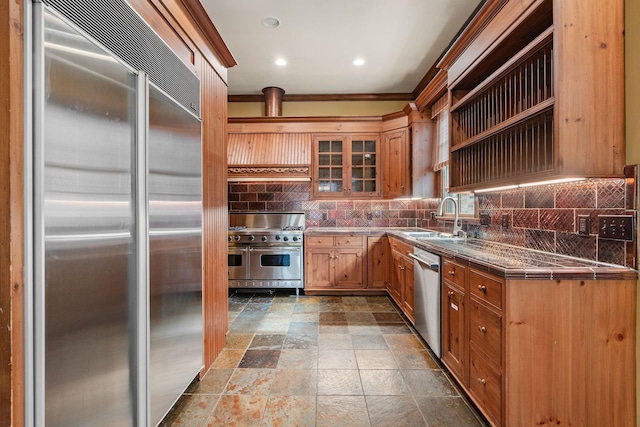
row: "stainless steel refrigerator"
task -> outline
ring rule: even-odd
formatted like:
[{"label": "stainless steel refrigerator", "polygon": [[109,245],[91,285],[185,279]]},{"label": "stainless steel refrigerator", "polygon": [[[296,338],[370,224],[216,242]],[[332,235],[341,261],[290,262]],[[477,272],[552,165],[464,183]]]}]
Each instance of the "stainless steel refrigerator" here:
[{"label": "stainless steel refrigerator", "polygon": [[[32,329],[33,344],[28,346],[34,370],[32,383],[28,385],[27,407],[34,412],[26,418],[38,426],[114,426],[157,425],[202,368],[202,286],[201,123],[196,112],[174,100],[153,78],[154,69],[146,71],[92,37],[84,26],[99,14],[92,2],[86,2],[85,18],[75,16],[74,1],[50,5],[33,3],[33,128],[32,173],[33,232]],[[136,16],[126,3],[113,1],[106,8],[117,4],[135,22]]]}]

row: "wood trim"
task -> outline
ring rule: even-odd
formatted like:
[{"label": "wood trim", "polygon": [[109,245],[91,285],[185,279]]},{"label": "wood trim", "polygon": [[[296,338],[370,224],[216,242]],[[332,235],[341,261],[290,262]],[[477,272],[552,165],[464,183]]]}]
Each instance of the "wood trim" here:
[{"label": "wood trim", "polygon": [[24,210],[23,166],[24,138],[23,128],[24,122],[23,18],[24,14],[23,2],[10,1],[0,3],[0,38],[6,41],[0,45],[0,183],[0,219],[0,243],[0,309],[0,386],[0,419],[15,427],[20,427],[24,425],[24,230],[23,216]]},{"label": "wood trim", "polygon": [[444,55],[440,61],[436,66],[441,69],[447,70],[450,65],[457,59],[495,16],[508,2],[508,0],[487,0],[470,21],[465,25],[464,29]]},{"label": "wood trim", "polygon": [[447,89],[447,83],[448,79],[446,70],[441,70],[429,83],[416,99],[416,107],[421,111],[431,105],[446,93]]},{"label": "wood trim", "polygon": [[[344,101],[413,101],[414,97],[412,93],[389,93],[387,94],[289,94],[291,95],[284,94],[283,98],[283,102],[321,102]],[[250,94],[245,95],[228,95],[228,102],[264,102],[264,95]]]},{"label": "wood trim", "polygon": [[334,116],[302,117],[237,117],[228,119],[228,124],[239,124],[252,123],[256,124],[277,123],[320,123],[343,122],[382,122],[382,118],[379,116]]},{"label": "wood trim", "polygon": [[229,49],[212,22],[211,19],[199,0],[180,0],[191,16],[209,44],[218,57],[224,67],[230,68],[238,64]]}]

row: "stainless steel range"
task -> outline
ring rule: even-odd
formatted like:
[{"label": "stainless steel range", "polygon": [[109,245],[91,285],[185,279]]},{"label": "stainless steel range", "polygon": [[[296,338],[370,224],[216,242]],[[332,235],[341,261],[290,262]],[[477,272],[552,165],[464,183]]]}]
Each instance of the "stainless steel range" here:
[{"label": "stainless steel range", "polygon": [[296,295],[303,286],[303,249],[304,213],[295,212],[291,213],[277,213],[252,212],[248,213],[230,213],[228,239],[228,288],[296,288]]}]

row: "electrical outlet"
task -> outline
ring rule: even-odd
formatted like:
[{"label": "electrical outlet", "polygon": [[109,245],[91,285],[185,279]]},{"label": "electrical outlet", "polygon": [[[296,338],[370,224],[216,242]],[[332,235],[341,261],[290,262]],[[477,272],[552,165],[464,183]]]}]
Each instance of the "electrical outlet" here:
[{"label": "electrical outlet", "polygon": [[634,241],[634,217],[631,215],[599,215],[598,218],[599,222],[598,227],[598,237],[604,239],[631,241]]},{"label": "electrical outlet", "polygon": [[590,235],[591,225],[590,217],[587,215],[578,215],[578,234],[586,236]]},{"label": "electrical outlet", "polygon": [[430,220],[436,220],[436,212],[430,212]]},{"label": "electrical outlet", "polygon": [[489,226],[491,222],[491,219],[490,214],[486,213],[482,213],[481,215],[480,213],[480,225],[485,226]]},{"label": "electrical outlet", "polygon": [[371,212],[367,212],[367,220],[370,220],[368,221],[372,220],[373,216]]},{"label": "electrical outlet", "polygon": [[509,214],[505,213],[503,213],[501,219],[501,221],[502,229],[505,230],[509,228]]},{"label": "electrical outlet", "polygon": [[326,212],[322,212],[322,220],[327,220],[327,218],[328,216]]}]

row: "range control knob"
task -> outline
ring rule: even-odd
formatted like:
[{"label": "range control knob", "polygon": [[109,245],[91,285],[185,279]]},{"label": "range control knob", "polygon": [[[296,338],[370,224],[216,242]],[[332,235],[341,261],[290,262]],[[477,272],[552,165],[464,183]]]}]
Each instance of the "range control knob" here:
[{"label": "range control knob", "polygon": [[281,238],[281,236],[280,235],[276,235],[275,238],[276,240],[280,240]]},{"label": "range control knob", "polygon": [[286,235],[284,238],[283,236],[283,241],[288,241],[289,239]]},{"label": "range control knob", "polygon": [[255,240],[255,236],[254,235],[250,235],[249,237],[249,241],[253,241]]},{"label": "range control knob", "polygon": [[300,239],[296,236],[295,236],[291,239],[295,242],[296,242]]},{"label": "range control knob", "polygon": [[266,236],[262,236],[261,240],[264,242],[268,240],[268,237]]},{"label": "range control knob", "polygon": [[235,238],[236,241],[240,241],[241,240],[241,236],[240,235],[236,235]]}]

